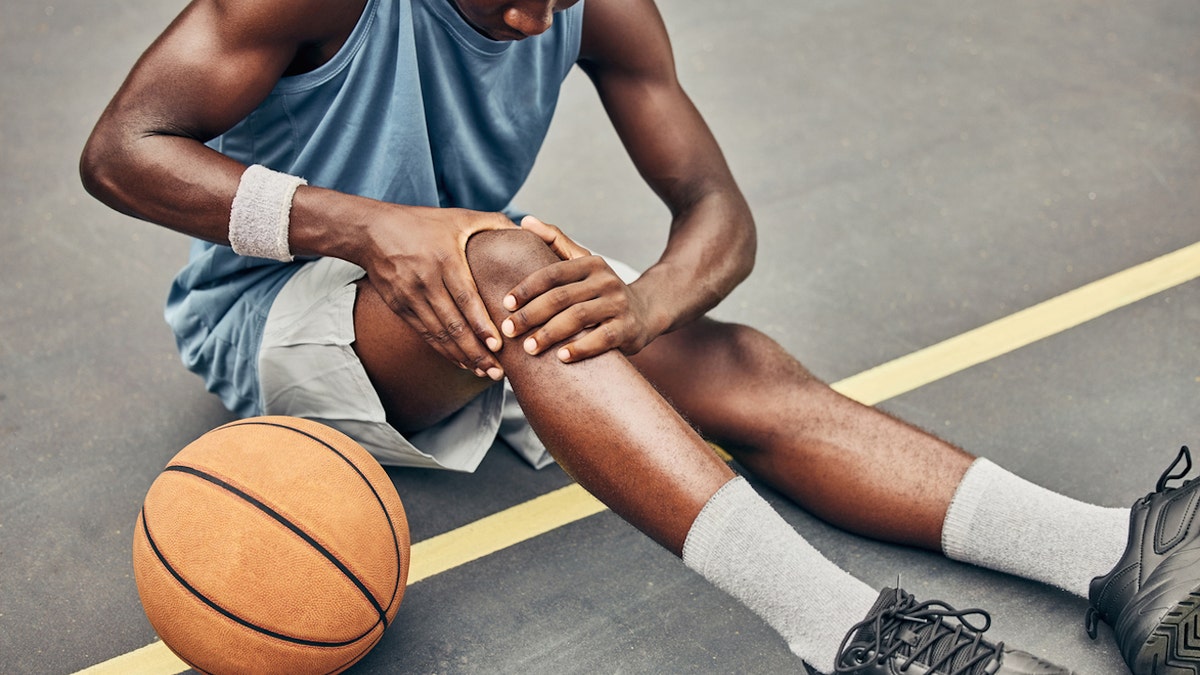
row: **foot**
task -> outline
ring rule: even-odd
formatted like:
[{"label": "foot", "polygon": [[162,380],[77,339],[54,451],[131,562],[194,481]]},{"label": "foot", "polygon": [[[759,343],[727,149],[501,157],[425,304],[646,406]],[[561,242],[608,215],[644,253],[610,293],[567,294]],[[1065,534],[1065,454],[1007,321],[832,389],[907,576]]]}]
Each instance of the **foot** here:
[{"label": "foot", "polygon": [[[1086,626],[1090,636],[1095,638],[1098,620],[1112,624],[1117,645],[1134,675],[1193,675],[1200,672],[1200,520],[1200,480],[1188,480],[1170,488],[1167,483],[1183,480],[1193,465],[1186,445],[1160,478],[1154,492],[1135,502],[1131,509],[1129,541],[1124,555],[1111,572],[1091,581]],[[1183,470],[1174,473],[1181,460],[1186,461]]]},{"label": "foot", "polygon": [[[974,609],[959,611],[939,601],[917,602],[914,597],[899,589],[885,588],[865,619],[850,629],[840,648],[836,672],[866,675],[893,675],[897,673],[928,675],[1072,675],[1069,671],[1024,652],[1010,649],[999,643],[988,642],[981,637],[990,625],[990,616],[982,610]],[[973,614],[983,618],[983,626],[976,626],[967,619]]]}]

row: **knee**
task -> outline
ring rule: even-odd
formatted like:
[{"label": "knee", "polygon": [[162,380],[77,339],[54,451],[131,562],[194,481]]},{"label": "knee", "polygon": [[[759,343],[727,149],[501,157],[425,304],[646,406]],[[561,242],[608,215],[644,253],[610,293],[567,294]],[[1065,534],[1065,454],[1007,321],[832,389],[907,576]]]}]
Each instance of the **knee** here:
[{"label": "knee", "polygon": [[738,362],[747,367],[754,365],[774,355],[776,345],[771,339],[756,329],[742,324],[713,321],[707,326],[713,344],[708,348],[717,350],[731,360]]},{"label": "knee", "polygon": [[501,292],[506,292],[533,271],[555,262],[559,259],[535,233],[517,229],[480,231],[469,238],[466,250],[467,260],[478,287],[483,292],[485,287],[502,286]]},{"label": "knee", "polygon": [[789,387],[804,387],[825,388],[824,384],[804,367],[777,342],[757,329],[742,324],[713,322],[713,330],[717,338],[712,349],[722,354],[735,371],[747,375],[750,382],[759,383],[754,386],[761,388],[761,384],[777,381],[786,381]]}]

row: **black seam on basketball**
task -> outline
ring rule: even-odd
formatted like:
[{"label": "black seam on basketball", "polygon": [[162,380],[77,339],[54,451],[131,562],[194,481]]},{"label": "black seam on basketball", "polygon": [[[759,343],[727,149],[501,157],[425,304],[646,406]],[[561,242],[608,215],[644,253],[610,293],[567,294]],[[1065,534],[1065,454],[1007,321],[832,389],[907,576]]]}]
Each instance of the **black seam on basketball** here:
[{"label": "black seam on basketball", "polygon": [[[392,534],[398,574],[404,565],[400,552],[398,537],[395,530],[395,525],[385,503],[369,479],[362,472],[357,465],[336,448],[326,441],[304,430],[282,424],[251,418],[232,422],[215,429],[211,433],[241,426],[255,425],[279,428],[299,433],[313,440],[326,447],[354,470],[360,477],[374,496],[388,522],[389,528]],[[387,610],[390,610],[401,589],[399,575],[387,605]]]},{"label": "black seam on basketball", "polygon": [[352,645],[367,636],[374,631],[378,623],[372,625],[370,629],[361,635],[351,640],[335,642],[327,642],[303,639],[278,633],[248,621],[224,608],[192,586],[168,561],[156,544],[148,526],[148,519],[143,507],[142,515],[143,532],[154,554],[165,569],[187,590],[195,597],[222,615],[246,627],[271,637],[296,644],[325,648],[336,648]]},{"label": "black seam on basketball", "polygon": [[222,488],[254,506],[290,530],[327,559],[349,580],[356,586],[377,612],[385,628],[388,624],[385,610],[361,580],[340,560],[330,551],[286,517],[258,499],[233,485],[202,470],[189,466],[179,464],[167,466],[164,470],[179,472],[195,476]]},{"label": "black seam on basketball", "polygon": [[378,644],[382,637],[382,631],[376,639],[368,644],[361,650],[341,664],[328,671],[323,675],[334,675],[342,672],[359,661]]}]

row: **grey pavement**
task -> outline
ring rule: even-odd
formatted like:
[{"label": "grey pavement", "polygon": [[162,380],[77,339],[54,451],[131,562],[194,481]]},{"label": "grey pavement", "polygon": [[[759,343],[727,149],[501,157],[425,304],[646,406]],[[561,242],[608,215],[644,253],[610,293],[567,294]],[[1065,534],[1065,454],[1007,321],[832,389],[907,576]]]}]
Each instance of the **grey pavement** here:
[{"label": "grey pavement", "polygon": [[[661,0],[683,82],[716,133],[757,217],[761,241],[756,272],[716,313],[763,328],[824,379],[836,381],[1199,240],[1200,202],[1200,4],[1187,0],[1095,1],[734,3],[711,0]],[[155,637],[139,606],[130,563],[131,528],[146,490],[166,461],[186,443],[231,417],[180,364],[161,314],[167,285],[187,254],[183,236],[112,212],[83,193],[75,168],[91,125],[140,52],[184,4],[178,0],[0,2],[0,603],[0,673],[70,673],[149,644]],[[412,586],[396,623],[354,672],[469,673],[798,672],[798,664],[770,629],[610,513],[603,513]],[[1125,506],[1148,491],[1181,443],[1200,444],[1200,282],[1190,282],[881,404],[884,408],[1052,489],[1107,506]],[[994,636],[1090,675],[1125,673],[1106,627],[1094,643],[1082,631],[1085,601],[1037,584],[840,532],[768,492],[785,517],[829,557],[874,586],[902,581],[916,595],[991,610]],[[638,179],[583,76],[569,77],[558,118],[520,204],[590,246],[639,266],[651,264],[665,237],[668,214]],[[557,468],[534,473],[498,445],[475,476],[392,471],[419,541],[568,483]]]}]

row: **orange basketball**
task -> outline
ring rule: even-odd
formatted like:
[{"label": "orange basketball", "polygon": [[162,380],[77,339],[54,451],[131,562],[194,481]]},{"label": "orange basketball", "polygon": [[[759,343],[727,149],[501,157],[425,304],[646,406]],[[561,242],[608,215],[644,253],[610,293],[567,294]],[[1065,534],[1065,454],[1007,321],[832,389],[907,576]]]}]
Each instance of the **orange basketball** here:
[{"label": "orange basketball", "polygon": [[150,488],[136,525],[133,548],[135,579],[146,615],[166,645],[196,670],[209,673],[336,673],[355,663],[375,645],[396,614],[406,586],[409,563],[409,532],[402,504],[385,470],[360,446],[341,433],[317,423],[290,417],[259,417],[231,423],[204,434],[174,457]]}]

